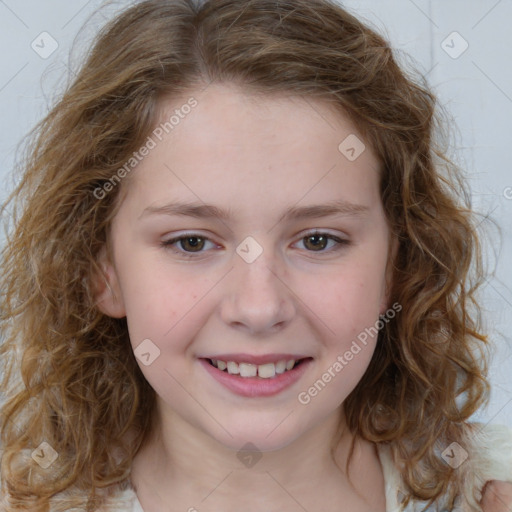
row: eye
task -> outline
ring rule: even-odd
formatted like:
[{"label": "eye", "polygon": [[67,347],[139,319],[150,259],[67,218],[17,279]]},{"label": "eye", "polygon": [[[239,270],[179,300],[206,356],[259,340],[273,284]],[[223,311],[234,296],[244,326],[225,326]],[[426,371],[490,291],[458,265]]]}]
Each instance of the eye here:
[{"label": "eye", "polygon": [[[209,243],[215,247],[215,244],[208,238],[196,233],[185,233],[184,235],[160,242],[162,247],[171,249],[174,252],[182,256],[191,258],[205,252],[205,246]],[[315,231],[305,235],[301,240],[308,252],[329,253],[340,249],[344,246],[350,245],[349,241],[324,232]],[[330,248],[326,250],[329,245],[331,243]]]},{"label": "eye", "polygon": [[[337,237],[328,233],[326,233],[315,231],[304,236],[301,240],[306,248],[310,252],[330,252],[333,250],[337,250],[345,246],[349,245],[350,242],[348,240]],[[329,244],[329,242],[333,242],[330,249],[326,251],[325,249]]]},{"label": "eye", "polygon": [[[199,253],[204,252],[203,249],[208,242],[213,245],[215,245],[208,238],[194,233],[186,233],[186,234],[167,240],[161,242],[161,246],[168,248],[177,253],[186,257],[193,257],[193,253]],[[180,249],[174,248],[175,245],[181,248]]]}]

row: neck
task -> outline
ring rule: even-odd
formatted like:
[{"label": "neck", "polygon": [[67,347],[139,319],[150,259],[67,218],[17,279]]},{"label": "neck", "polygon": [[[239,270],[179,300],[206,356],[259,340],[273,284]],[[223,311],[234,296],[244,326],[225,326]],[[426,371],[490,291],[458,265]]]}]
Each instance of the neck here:
[{"label": "neck", "polygon": [[[338,410],[323,422],[286,446],[277,450],[264,452],[237,451],[228,448],[192,426],[176,415],[167,415],[134,459],[132,481],[145,512],[160,510],[221,510],[229,512],[242,508],[247,511],[274,510],[300,510],[297,503],[309,510],[318,509],[319,500],[330,500],[322,510],[340,510],[339,498],[345,502],[348,510],[364,510],[364,490],[358,487],[357,482],[368,481],[368,475],[380,473],[380,468],[373,447],[359,440],[355,440],[354,465],[351,464],[350,482],[344,471],[354,436],[346,430],[343,416]],[[333,440],[339,437],[340,428],[342,433],[335,451],[331,450]],[[327,498],[321,490],[318,496],[318,489],[332,489],[333,493]],[[171,502],[174,508],[168,509]]]}]

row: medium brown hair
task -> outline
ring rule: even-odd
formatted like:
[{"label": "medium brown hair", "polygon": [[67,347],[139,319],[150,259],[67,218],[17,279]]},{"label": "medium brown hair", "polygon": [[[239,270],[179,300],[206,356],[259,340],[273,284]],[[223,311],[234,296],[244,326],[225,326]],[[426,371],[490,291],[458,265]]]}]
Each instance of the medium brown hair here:
[{"label": "medium brown hair", "polygon": [[[469,417],[485,402],[488,392],[485,370],[486,339],[481,333],[475,291],[481,280],[480,250],[473,217],[467,205],[461,174],[442,149],[436,100],[423,79],[401,69],[387,41],[338,5],[328,0],[221,0],[197,2],[190,0],[149,0],[127,9],[103,28],[75,80],[36,130],[24,161],[22,179],[7,203],[16,221],[3,254],[1,277],[1,349],[6,400],[1,410],[2,459],[1,480],[12,504],[6,510],[26,509],[47,510],[54,494],[63,493],[69,497],[53,506],[56,511],[85,505],[94,510],[107,490],[126,487],[132,461],[150,430],[156,395],[142,375],[129,344],[126,321],[102,315],[94,303],[93,276],[99,273],[98,256],[105,245],[121,187],[117,187],[100,200],[94,195],[141,146],[157,122],[161,101],[214,82],[237,84],[249,91],[293,95],[322,100],[351,119],[379,158],[381,199],[393,235],[400,242],[395,261],[391,299],[403,306],[399,315],[382,329],[369,369],[343,405],[349,428],[356,435],[376,443],[387,443],[403,474],[406,500],[441,500],[450,509],[461,494],[464,467],[454,471],[438,454],[453,440],[466,440]],[[48,442],[60,455],[49,470],[41,470],[29,456],[42,441]]]}]

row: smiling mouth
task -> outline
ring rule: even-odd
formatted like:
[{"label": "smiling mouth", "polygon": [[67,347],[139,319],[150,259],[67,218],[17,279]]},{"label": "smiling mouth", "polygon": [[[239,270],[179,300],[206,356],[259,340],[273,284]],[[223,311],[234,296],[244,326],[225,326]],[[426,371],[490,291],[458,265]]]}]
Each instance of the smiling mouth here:
[{"label": "smiling mouth", "polygon": [[225,373],[238,376],[244,378],[251,378],[258,377],[262,379],[270,379],[292,370],[306,361],[313,359],[309,357],[310,358],[281,360],[274,363],[273,362],[258,365],[249,363],[229,361],[224,361],[216,359],[206,359],[210,365]]}]

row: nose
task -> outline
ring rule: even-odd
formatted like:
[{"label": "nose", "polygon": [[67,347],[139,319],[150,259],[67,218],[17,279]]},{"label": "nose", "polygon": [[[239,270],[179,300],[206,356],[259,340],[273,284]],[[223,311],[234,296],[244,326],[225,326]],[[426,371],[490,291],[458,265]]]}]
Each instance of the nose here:
[{"label": "nose", "polygon": [[280,268],[269,251],[264,251],[254,262],[248,263],[235,254],[235,268],[229,275],[230,281],[221,305],[221,319],[231,327],[244,331],[248,334],[254,335],[272,333],[283,328],[290,323],[296,312],[296,304],[293,291],[288,287],[281,275]]}]

